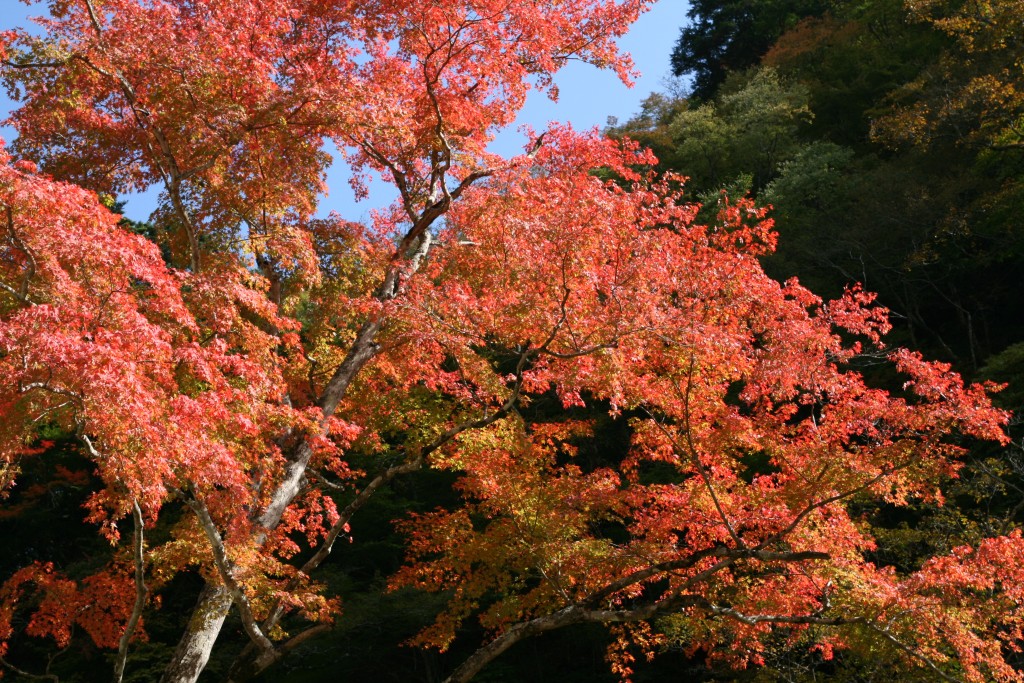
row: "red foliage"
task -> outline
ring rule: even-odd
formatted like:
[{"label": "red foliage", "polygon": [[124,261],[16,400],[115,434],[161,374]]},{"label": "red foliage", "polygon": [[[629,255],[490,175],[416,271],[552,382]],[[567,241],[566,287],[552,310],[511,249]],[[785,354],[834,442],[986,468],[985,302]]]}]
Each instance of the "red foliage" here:
[{"label": "red foliage", "polygon": [[[513,121],[531,84],[555,93],[551,77],[568,58],[582,58],[628,76],[630,66],[613,45],[648,0],[538,2],[322,2],[318,0],[77,0],[53,3],[42,42],[22,33],[6,34],[6,73],[22,90],[17,149],[44,169],[0,155],[0,472],[9,486],[43,418],[80,438],[103,484],[88,509],[113,543],[137,504],[152,526],[171,500],[189,509],[164,543],[146,548],[142,565],[156,585],[191,567],[229,594],[251,639],[271,661],[281,613],[295,609],[311,620],[328,621],[339,605],[307,577],[362,504],[382,483],[425,466],[459,470],[466,507],[409,518],[409,562],[394,584],[453,591],[451,607],[419,641],[444,647],[487,596],[480,618],[502,639],[525,621],[553,628],[569,619],[634,623],[619,632],[648,650],[659,642],[641,622],[670,611],[692,623],[692,646],[741,665],[759,661],[766,637],[779,623],[798,634],[817,624],[876,629],[933,664],[955,654],[968,677],[1013,677],[999,646],[1019,647],[1019,580],[1004,562],[1022,551],[1019,533],[962,550],[906,578],[865,561],[874,539],[846,510],[852,495],[876,496],[897,503],[941,496],[942,477],[954,476],[964,436],[1003,441],[1007,417],[947,367],[881,346],[886,317],[859,288],[825,304],[794,281],[781,285],[765,276],[756,258],[775,246],[771,222],[747,201],[726,201],[714,225],[695,224],[696,207],[680,202],[678,178],[649,176],[650,152],[557,125],[530,141],[527,154],[505,161],[485,150],[495,131]],[[27,634],[66,641],[71,624],[81,624],[99,646],[114,647],[139,602],[129,562],[119,560],[94,576],[72,582],[45,564],[22,569],[0,588],[0,641],[9,640],[13,612],[36,595]],[[383,173],[402,196],[368,225],[312,218],[331,138],[353,170],[356,186],[367,173]],[[590,469],[574,461],[574,445],[593,434],[591,422],[529,424],[514,409],[550,392],[567,408],[584,406],[630,422],[629,449]],[[146,187],[163,183],[167,203],[154,217],[160,246],[124,229],[94,194]],[[909,378],[898,395],[870,385],[851,366],[868,346]],[[327,482],[331,474],[358,488],[344,509],[306,484]],[[386,452],[378,471],[352,471],[348,454]],[[289,563],[303,539],[322,550],[301,568]],[[998,593],[1001,609],[990,609],[971,598],[979,587]],[[825,654],[843,645],[842,635],[825,635],[814,643]],[[654,462],[673,472],[661,483],[644,476]],[[625,674],[632,655],[620,647],[615,666]]]}]

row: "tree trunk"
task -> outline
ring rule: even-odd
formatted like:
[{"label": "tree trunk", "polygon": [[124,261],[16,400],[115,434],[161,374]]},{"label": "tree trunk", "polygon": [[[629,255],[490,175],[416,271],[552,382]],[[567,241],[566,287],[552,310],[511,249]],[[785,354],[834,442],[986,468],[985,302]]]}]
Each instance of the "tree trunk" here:
[{"label": "tree trunk", "polygon": [[[194,683],[206,665],[225,619],[233,603],[227,589],[207,585],[203,590],[186,630],[160,683]],[[392,300],[401,293],[403,270],[405,275],[416,271],[430,250],[432,239],[429,229],[432,223],[448,209],[448,201],[431,206],[425,210],[406,234],[384,279],[375,296],[381,302]],[[325,420],[333,415],[354,378],[377,352],[376,337],[385,322],[377,318],[368,320],[362,325],[345,358],[335,371],[317,402]],[[285,510],[300,492],[306,469],[313,452],[308,442],[304,441],[296,447],[267,507],[258,517],[259,524],[268,531],[277,527]],[[261,654],[257,665],[260,672],[281,658],[280,654],[272,651]],[[452,197],[456,196],[474,182],[491,174],[477,172],[464,179]],[[265,532],[255,539],[261,545],[266,539]]]},{"label": "tree trunk", "polygon": [[172,659],[161,679],[161,683],[195,683],[207,663],[224,621],[230,611],[231,599],[227,590],[222,587],[213,587],[206,585],[200,595],[198,602]]}]

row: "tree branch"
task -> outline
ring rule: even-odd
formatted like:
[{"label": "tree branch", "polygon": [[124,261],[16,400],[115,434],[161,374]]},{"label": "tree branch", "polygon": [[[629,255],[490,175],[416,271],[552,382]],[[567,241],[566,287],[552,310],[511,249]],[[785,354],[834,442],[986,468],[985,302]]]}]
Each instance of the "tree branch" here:
[{"label": "tree branch", "polygon": [[41,674],[33,674],[22,669],[12,664],[2,657],[0,657],[0,665],[6,668],[20,676],[34,680],[46,680],[53,681],[53,683],[60,683],[60,679],[54,674],[49,673]]},{"label": "tree branch", "polygon": [[[375,296],[382,303],[396,298],[401,292],[401,275],[403,271],[410,274],[416,272],[429,252],[432,241],[429,230],[433,222],[447,211],[450,202],[442,201],[424,210],[406,233],[392,257],[392,262]],[[328,381],[317,403],[321,409],[324,422],[333,415],[355,377],[379,350],[375,340],[385,321],[379,316],[363,323],[343,360]],[[300,491],[305,470],[312,455],[312,448],[303,440],[286,467],[285,474],[271,502],[259,519],[261,525],[270,530],[277,524],[286,508]],[[470,174],[450,195],[453,200],[476,181],[492,173],[488,171]]]},{"label": "tree branch", "polygon": [[241,616],[243,628],[251,640],[262,650],[274,650],[274,645],[261,630],[252,612],[251,606],[243,588],[234,577],[232,565],[219,532],[205,504],[193,495],[183,492],[183,498],[196,515],[210,543],[215,565],[222,580]]},{"label": "tree branch", "polygon": [[14,225],[13,208],[5,203],[4,207],[8,230],[12,242],[17,249],[24,253],[27,260],[27,269],[18,290],[12,288],[4,283],[0,282],[0,287],[12,294],[19,300],[29,305],[36,305],[28,296],[29,285],[37,270],[37,265],[35,257],[18,236]]},{"label": "tree branch", "polygon": [[[315,554],[298,569],[300,576],[310,574],[329,556],[337,539],[344,531],[351,519],[372,497],[376,491],[399,476],[421,469],[428,456],[435,452],[464,432],[486,427],[505,417],[513,411],[521,394],[523,383],[523,372],[529,359],[536,355],[536,351],[528,348],[520,353],[515,372],[516,379],[509,396],[503,404],[492,413],[481,418],[465,421],[448,429],[418,451],[414,457],[403,464],[394,466],[374,477],[341,512]],[[262,624],[262,631],[267,632],[277,625],[285,613],[281,601],[277,601]],[[298,585],[298,577],[291,582],[289,589]],[[240,658],[247,655],[243,652]]]},{"label": "tree branch", "polygon": [[[181,221],[189,242],[190,260],[190,267],[193,273],[198,273],[200,266],[200,254],[197,230],[181,196],[181,183],[184,177],[171,148],[169,140],[159,127],[152,123],[150,113],[140,105],[138,96],[133,86],[119,70],[109,71],[95,64],[85,57],[78,57],[88,66],[97,72],[117,82],[140,128],[150,133],[156,141],[160,151],[159,155],[155,154],[151,146],[147,144],[162,177],[176,213]],[[103,31],[92,0],[85,0],[92,26],[101,42],[103,38]],[[159,159],[163,156],[163,164]]]},{"label": "tree branch", "polygon": [[944,672],[929,658],[912,647],[905,644],[894,636],[886,629],[880,628],[876,624],[869,622],[865,622],[865,626],[870,630],[880,635],[889,641],[902,651],[914,658],[920,660],[936,673],[941,679],[950,683],[964,683],[961,679],[949,675]]},{"label": "tree branch", "polygon": [[128,645],[141,617],[148,591],[144,581],[144,521],[138,501],[134,499],[133,504],[134,530],[133,535],[133,549],[135,569],[135,575],[136,597],[130,617],[126,625],[125,630],[120,639],[114,674],[114,683],[121,683],[127,659]]}]

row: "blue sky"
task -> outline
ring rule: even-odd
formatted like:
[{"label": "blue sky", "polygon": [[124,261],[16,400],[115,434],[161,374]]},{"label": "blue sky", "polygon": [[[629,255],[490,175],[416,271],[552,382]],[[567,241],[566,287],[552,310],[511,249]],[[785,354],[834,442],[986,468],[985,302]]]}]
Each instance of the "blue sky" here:
[{"label": "blue sky", "polygon": [[[499,135],[492,148],[503,155],[521,152],[524,141],[516,129],[525,123],[537,130],[544,130],[551,121],[570,122],[578,129],[604,126],[610,115],[624,121],[638,111],[640,103],[650,93],[664,89],[664,81],[670,76],[669,55],[685,19],[687,4],[684,0],[658,0],[652,9],[638,21],[620,43],[621,48],[631,53],[642,75],[632,89],[626,88],[612,73],[598,70],[588,65],[571,63],[557,77],[560,94],[558,103],[552,102],[542,93],[533,93],[515,125]],[[350,219],[365,219],[370,209],[386,204],[392,196],[391,188],[375,182],[368,199],[355,204],[347,182],[348,176],[345,168],[335,167],[327,173],[330,193],[321,203],[321,215],[333,210]],[[28,16],[40,13],[39,9],[26,6],[15,0],[0,0],[0,30],[28,25]],[[156,192],[129,198],[126,212],[131,218],[144,219],[155,205]],[[0,119],[5,117],[13,104],[0,92]],[[0,137],[10,139],[15,133],[4,126],[0,131]]]}]

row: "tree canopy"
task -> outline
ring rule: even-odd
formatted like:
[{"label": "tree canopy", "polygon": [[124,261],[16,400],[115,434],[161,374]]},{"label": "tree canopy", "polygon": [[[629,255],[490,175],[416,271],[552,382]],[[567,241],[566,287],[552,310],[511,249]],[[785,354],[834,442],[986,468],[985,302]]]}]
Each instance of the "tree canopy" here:
[{"label": "tree canopy", "polygon": [[689,22],[681,30],[679,38],[671,55],[671,65],[675,76],[691,76],[693,80],[692,91],[695,97],[706,99],[712,96],[730,72],[740,71],[756,65],[783,33],[803,18],[821,16],[830,6],[829,0],[692,0],[687,11]]},{"label": "tree canopy", "polygon": [[[11,569],[0,585],[0,664],[14,674],[75,679],[51,653],[82,642],[109,651],[113,680],[129,678],[162,607],[189,590],[199,601],[162,650],[160,681],[196,681],[224,640],[225,622],[239,625],[224,680],[250,681],[346,619],[346,600],[318,575],[334,546],[360,546],[361,514],[399,480],[438,475],[447,490],[428,508],[392,511],[404,558],[387,579],[389,590],[443,595],[411,644],[445,651],[480,626],[464,660],[444,672],[449,682],[467,681],[524,638],[584,623],[608,626],[610,669],[628,679],[637,651],[650,656],[675,637],[690,656],[741,668],[759,666],[774,642],[831,659],[845,650],[884,648],[892,658],[950,680],[1021,680],[1011,658],[1021,645],[1024,538],[1012,528],[935,552],[910,569],[875,562],[878,535],[859,513],[865,504],[940,504],[972,443],[1006,444],[1009,415],[989,401],[996,384],[966,384],[951,366],[885,343],[887,311],[857,285],[826,301],[796,281],[770,279],[760,262],[777,247],[773,223],[752,199],[720,195],[701,210],[682,180],[639,143],[557,125],[525,135],[523,154],[505,159],[487,150],[495,131],[512,123],[530,88],[549,90],[561,65],[578,58],[628,77],[630,62],[613,43],[651,2],[582,0],[554,3],[273,0],[52,0],[42,37],[16,30],[3,35],[3,79],[21,106],[12,116],[19,138],[0,155],[0,475],[15,515],[34,503],[16,487],[33,466],[77,454],[86,469],[48,475],[86,489],[83,517],[109,544],[80,564],[35,556]],[[675,122],[684,138],[713,128],[741,164],[760,164],[759,186],[769,186],[774,165],[797,154],[796,132],[809,116],[805,91],[762,74]],[[363,223],[314,216],[332,141],[358,192],[372,175],[393,183],[399,198]],[[144,226],[120,220],[116,196],[153,186],[162,189],[162,205]],[[747,155],[763,135],[793,143]]]}]

